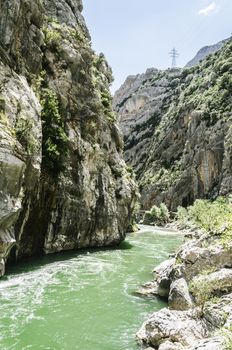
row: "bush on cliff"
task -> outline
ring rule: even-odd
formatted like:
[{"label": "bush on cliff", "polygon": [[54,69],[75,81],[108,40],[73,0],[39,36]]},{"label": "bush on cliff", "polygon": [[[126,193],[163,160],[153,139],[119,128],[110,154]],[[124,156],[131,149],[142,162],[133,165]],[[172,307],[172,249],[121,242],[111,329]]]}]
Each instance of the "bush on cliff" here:
[{"label": "bush on cliff", "polygon": [[33,121],[26,117],[22,117],[18,119],[17,120],[15,126],[15,134],[17,139],[24,148],[28,155],[32,155],[36,150],[38,146],[38,142],[35,137],[35,133],[34,128],[35,128],[34,123]]},{"label": "bush on cliff", "polygon": [[67,145],[68,139],[65,130],[64,126],[64,122],[59,112],[58,101],[56,94],[50,89],[47,88],[42,90],[42,99],[41,97],[42,113],[41,115],[42,119],[43,137],[42,144],[42,148],[43,160],[42,165],[45,170],[54,175],[58,175],[60,171],[64,170],[64,158],[67,153]]}]

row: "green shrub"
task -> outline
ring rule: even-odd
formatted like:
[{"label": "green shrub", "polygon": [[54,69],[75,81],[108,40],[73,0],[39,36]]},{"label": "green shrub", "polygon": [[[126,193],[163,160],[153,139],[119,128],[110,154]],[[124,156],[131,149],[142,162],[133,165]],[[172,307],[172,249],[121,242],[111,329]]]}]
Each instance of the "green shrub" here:
[{"label": "green shrub", "polygon": [[224,336],[226,340],[226,344],[225,344],[226,346],[225,350],[232,350],[232,326],[229,327],[224,330]]},{"label": "green shrub", "polygon": [[231,73],[228,73],[228,72],[224,74],[221,79],[219,87],[222,89],[224,89],[228,90],[228,92],[232,90],[232,78]]},{"label": "green shrub", "polygon": [[168,209],[165,203],[161,203],[160,208],[160,215],[164,222],[168,222],[170,218],[170,214]]},{"label": "green shrub", "polygon": [[149,224],[154,223],[159,225],[163,225],[167,223],[168,222],[170,217],[168,208],[167,207],[165,203],[161,203],[160,207],[153,205],[151,209],[148,211],[146,211],[144,216],[143,221],[145,224]]},{"label": "green shrub", "polygon": [[104,113],[109,121],[114,121],[116,120],[116,116],[114,112],[113,113],[112,104],[112,97],[109,90],[107,89],[103,89],[101,92],[101,103],[103,107]]},{"label": "green shrub", "polygon": [[153,224],[154,222],[154,218],[151,213],[150,211],[145,211],[143,218],[143,224],[148,225]]},{"label": "green shrub", "polygon": [[203,314],[203,309],[205,304],[210,298],[212,294],[213,289],[213,285],[206,280],[202,278],[196,280],[190,284],[190,292],[194,295],[196,304],[200,307],[201,311],[201,314]]},{"label": "green shrub", "polygon": [[177,219],[183,226],[188,227],[195,227],[206,231],[214,235],[220,234],[224,239],[228,240],[232,239],[232,205],[229,198],[218,197],[215,201],[203,200],[196,200],[192,206],[190,206],[186,209],[179,207],[177,213]]},{"label": "green shrub", "polygon": [[228,59],[221,62],[220,71],[222,73],[226,73],[224,72],[230,71],[231,73],[232,69],[232,58],[228,58]]},{"label": "green shrub", "polygon": [[161,212],[160,208],[155,205],[153,205],[150,211],[151,214],[154,220],[155,222],[155,220],[159,220],[161,217]]},{"label": "green shrub", "polygon": [[58,47],[61,41],[62,37],[60,33],[57,29],[51,28],[45,28],[44,31],[45,39],[45,43],[51,47],[56,48]]},{"label": "green shrub", "polygon": [[5,112],[0,111],[0,123],[7,127],[9,126],[9,121],[5,113]]},{"label": "green shrub", "polygon": [[16,137],[19,142],[24,148],[26,151],[28,155],[32,155],[36,150],[38,143],[34,135],[34,123],[31,119],[23,118],[19,118],[16,122],[15,129],[15,133]]},{"label": "green shrub", "polygon": [[183,228],[187,228],[190,220],[187,209],[183,207],[179,206],[178,205],[176,216],[178,222]]},{"label": "green shrub", "polygon": [[177,85],[178,87],[180,83],[180,79],[178,78],[173,79],[170,83],[171,88],[173,88],[173,89],[177,87]]},{"label": "green shrub", "polygon": [[41,116],[42,118],[42,131],[43,135],[42,146],[42,153],[43,155],[42,166],[45,170],[54,175],[58,175],[60,171],[64,170],[64,160],[67,153],[67,147],[68,139],[65,130],[64,122],[59,112],[58,101],[56,94],[50,89],[47,88],[42,90],[42,100],[41,98],[42,112]]},{"label": "green shrub", "polygon": [[112,97],[111,97],[109,92],[106,88],[105,90],[101,92],[101,101],[103,105],[106,109],[109,109],[111,105]]}]

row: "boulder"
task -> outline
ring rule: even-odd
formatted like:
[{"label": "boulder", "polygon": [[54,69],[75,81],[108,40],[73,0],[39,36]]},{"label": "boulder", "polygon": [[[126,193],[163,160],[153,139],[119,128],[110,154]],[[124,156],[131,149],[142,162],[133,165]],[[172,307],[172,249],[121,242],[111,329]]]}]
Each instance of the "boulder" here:
[{"label": "boulder", "polygon": [[179,276],[183,276],[188,282],[195,276],[205,271],[216,270],[226,267],[232,267],[232,241],[228,242],[228,246],[226,248],[223,246],[218,238],[211,239],[210,235],[202,238],[190,241],[183,245],[177,254],[177,260],[180,261],[180,264],[176,265],[172,273],[175,277]]},{"label": "boulder", "polygon": [[186,311],[177,311],[166,309],[162,309],[162,310],[151,315],[149,319],[143,324],[142,328],[138,331],[137,336],[138,341],[142,343],[147,344],[153,346],[157,348],[163,343],[168,341],[172,343],[173,342],[179,343],[178,345],[184,346],[186,347],[190,346],[200,339],[207,337],[210,333],[209,328],[207,322],[203,319],[198,318],[196,310]]},{"label": "boulder", "polygon": [[0,277],[2,277],[5,273],[5,263],[4,259],[1,259],[0,262]]},{"label": "boulder", "polygon": [[[183,245],[177,254],[176,258],[168,260],[157,267],[154,271],[156,273],[155,278],[150,287],[157,288],[157,294],[166,283],[170,283],[170,290],[166,289],[166,293],[168,293],[169,309],[164,309],[151,315],[141,328],[137,334],[137,339],[142,343],[153,347],[159,350],[224,350],[226,342],[223,332],[227,332],[231,329],[232,323],[232,280],[231,255],[231,244],[230,240],[226,246],[221,245],[218,237],[213,237],[209,235],[205,235],[198,239],[193,240]],[[193,302],[192,295],[198,303],[200,298],[199,307]],[[215,337],[215,332],[221,329],[221,334]],[[212,269],[218,269],[217,271],[211,272]]]},{"label": "boulder", "polygon": [[213,325],[218,328],[218,329],[223,327],[226,328],[230,328],[232,325],[232,293],[226,295],[224,295],[219,298],[210,299],[209,302],[206,303],[204,307],[204,317],[205,319],[208,323]]},{"label": "boulder", "polygon": [[170,309],[179,310],[187,310],[193,307],[194,304],[191,295],[190,295],[188,286],[186,281],[183,277],[171,283],[171,286],[168,301],[169,307]]},{"label": "boulder", "polygon": [[157,292],[159,296],[163,297],[168,298],[170,290],[171,280],[171,273],[175,264],[175,259],[173,258],[162,263],[157,267],[153,270],[153,271],[155,275],[155,281],[157,282],[158,286]]},{"label": "boulder", "polygon": [[[219,295],[223,293],[228,293],[232,291],[232,269],[230,268],[224,268],[212,273],[200,275],[196,276],[192,281],[193,285],[195,285],[200,286],[197,288],[204,288],[205,285],[207,289],[207,292],[211,295]],[[193,294],[197,292],[196,288],[193,287],[192,290]]]}]

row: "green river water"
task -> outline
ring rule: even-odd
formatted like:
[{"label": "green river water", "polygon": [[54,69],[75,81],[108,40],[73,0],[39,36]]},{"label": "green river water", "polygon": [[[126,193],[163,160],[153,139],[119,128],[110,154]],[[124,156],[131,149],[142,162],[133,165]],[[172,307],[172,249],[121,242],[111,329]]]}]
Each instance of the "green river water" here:
[{"label": "green river water", "polygon": [[128,236],[125,242],[116,250],[99,250],[60,254],[43,257],[8,268],[8,275],[0,281],[0,350],[22,350],[26,349],[40,350],[138,350],[134,335],[140,327],[148,314],[165,306],[161,300],[140,298],[134,293],[139,285],[151,279],[151,272],[154,266],[166,259],[181,243],[183,239],[181,235],[160,233],[149,227],[142,227],[141,231]]}]

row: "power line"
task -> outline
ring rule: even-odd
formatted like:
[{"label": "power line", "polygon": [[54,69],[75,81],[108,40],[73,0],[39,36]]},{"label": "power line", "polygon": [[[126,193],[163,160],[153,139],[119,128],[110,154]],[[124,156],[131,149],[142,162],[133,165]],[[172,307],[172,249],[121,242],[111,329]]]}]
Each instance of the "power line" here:
[{"label": "power line", "polygon": [[175,68],[177,66],[176,61],[176,60],[179,56],[179,55],[178,51],[174,48],[176,47],[174,47],[169,54],[172,59],[172,68]]}]

